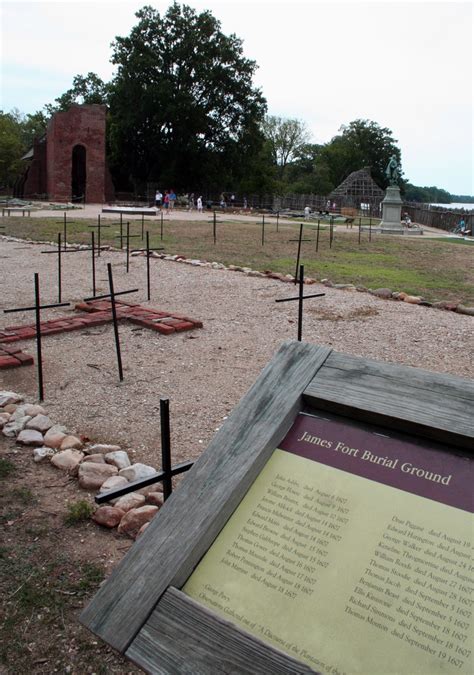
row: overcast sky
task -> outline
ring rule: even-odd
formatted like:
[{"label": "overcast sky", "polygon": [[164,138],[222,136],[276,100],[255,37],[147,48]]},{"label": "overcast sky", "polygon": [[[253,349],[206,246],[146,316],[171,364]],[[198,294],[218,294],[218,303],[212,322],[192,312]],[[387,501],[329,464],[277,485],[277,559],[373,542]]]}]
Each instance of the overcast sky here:
[{"label": "overcast sky", "polygon": [[[244,56],[255,60],[259,66],[255,80],[267,99],[269,114],[302,119],[313,133],[313,142],[328,142],[338,131],[340,126],[358,118],[368,119],[392,130],[401,150],[405,177],[416,185],[436,185],[456,194],[473,194],[473,8],[470,2],[416,2],[357,1],[305,2],[238,0],[217,0],[206,2],[188,0],[187,4],[199,10],[208,9],[220,20],[225,34],[234,33],[244,41]],[[148,3],[163,12],[171,2],[142,2],[113,0],[42,2],[1,0],[1,57],[0,108],[7,112],[16,107],[23,113],[34,113],[70,88],[74,75],[92,71],[108,81],[113,73],[110,44],[116,35],[128,35],[136,20],[135,11]]]}]

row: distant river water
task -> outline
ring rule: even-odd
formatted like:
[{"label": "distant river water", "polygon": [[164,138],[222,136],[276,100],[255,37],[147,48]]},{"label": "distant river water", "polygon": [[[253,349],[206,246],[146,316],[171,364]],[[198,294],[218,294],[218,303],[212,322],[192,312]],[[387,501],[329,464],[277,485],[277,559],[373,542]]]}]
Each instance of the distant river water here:
[{"label": "distant river water", "polygon": [[463,209],[471,211],[474,211],[474,203],[452,203],[448,204],[440,203],[431,203],[430,206],[441,207],[443,207],[447,209]]}]

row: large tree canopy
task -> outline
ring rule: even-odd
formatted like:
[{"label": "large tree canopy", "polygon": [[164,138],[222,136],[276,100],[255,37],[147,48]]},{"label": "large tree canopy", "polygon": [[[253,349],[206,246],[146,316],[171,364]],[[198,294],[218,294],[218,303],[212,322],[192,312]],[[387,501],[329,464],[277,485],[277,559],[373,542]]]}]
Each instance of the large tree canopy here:
[{"label": "large tree canopy", "polygon": [[[207,11],[198,14],[192,8],[173,3],[162,17],[156,9],[147,5],[135,14],[139,20],[128,37],[117,37],[114,43],[112,61],[118,68],[110,87],[110,139],[115,167],[138,182],[159,180],[177,188],[224,180],[238,170],[237,155],[248,156],[261,149],[262,139],[259,128],[266,106],[264,97],[252,84],[256,63],[243,57],[242,42],[235,35],[225,36],[220,29],[220,23]],[[123,166],[123,158],[127,158],[127,166]]]},{"label": "large tree canopy", "polygon": [[108,104],[109,84],[103,82],[103,80],[93,72],[89,72],[86,76],[80,75],[76,75],[73,79],[72,87],[59,97],[55,99],[56,105],[46,105],[44,109],[51,115],[56,112],[68,110],[72,104]]},{"label": "large tree canopy", "polygon": [[367,120],[358,119],[340,128],[341,134],[337,135],[324,147],[318,160],[320,167],[326,166],[329,170],[329,174],[334,188],[338,185],[352,172],[365,167],[370,167],[372,176],[380,187],[384,188],[388,185],[385,171],[391,156],[394,154],[400,167],[401,163],[401,153],[391,132],[388,128],[382,128],[375,122]]}]

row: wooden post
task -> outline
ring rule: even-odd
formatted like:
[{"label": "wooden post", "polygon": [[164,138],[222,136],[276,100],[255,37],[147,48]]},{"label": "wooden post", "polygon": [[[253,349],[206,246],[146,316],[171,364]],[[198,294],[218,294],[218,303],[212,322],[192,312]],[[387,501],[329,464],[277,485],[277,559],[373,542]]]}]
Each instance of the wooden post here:
[{"label": "wooden post", "polygon": [[172,492],[171,456],[170,437],[169,398],[161,398],[160,403],[161,442],[162,456],[162,472],[166,475],[163,479],[163,493],[164,501],[166,501]]}]

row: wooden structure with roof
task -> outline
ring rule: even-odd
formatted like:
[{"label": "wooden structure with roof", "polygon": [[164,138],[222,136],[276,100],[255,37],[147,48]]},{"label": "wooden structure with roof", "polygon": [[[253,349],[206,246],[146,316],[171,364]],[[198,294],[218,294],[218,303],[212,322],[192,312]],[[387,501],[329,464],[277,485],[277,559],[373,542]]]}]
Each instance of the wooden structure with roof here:
[{"label": "wooden structure with roof", "polygon": [[334,190],[330,193],[329,198],[336,203],[338,207],[353,207],[359,209],[361,204],[369,204],[371,213],[376,211],[384,197],[384,192],[376,183],[371,176],[369,168],[364,168],[353,172]]}]

